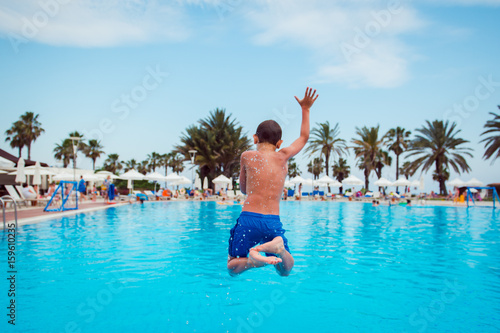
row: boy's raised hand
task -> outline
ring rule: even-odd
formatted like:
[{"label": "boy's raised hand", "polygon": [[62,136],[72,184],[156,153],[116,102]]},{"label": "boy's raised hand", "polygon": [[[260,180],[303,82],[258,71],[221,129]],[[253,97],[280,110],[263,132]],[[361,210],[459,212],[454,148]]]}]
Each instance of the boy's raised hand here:
[{"label": "boy's raised hand", "polygon": [[307,87],[304,98],[301,101],[296,95],[295,98],[299,104],[300,104],[303,109],[305,108],[309,109],[314,103],[318,97],[320,95],[316,95],[316,90],[313,91],[313,89],[308,87]]}]

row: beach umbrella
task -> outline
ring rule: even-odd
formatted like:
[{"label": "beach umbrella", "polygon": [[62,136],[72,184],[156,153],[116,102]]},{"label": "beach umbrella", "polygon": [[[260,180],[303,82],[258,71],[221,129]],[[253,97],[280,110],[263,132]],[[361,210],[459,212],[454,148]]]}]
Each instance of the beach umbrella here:
[{"label": "beach umbrella", "polygon": [[304,183],[305,181],[305,179],[300,176],[299,176],[292,178],[290,181],[291,183],[296,184]]},{"label": "beach umbrella", "polygon": [[461,187],[465,186],[465,182],[464,182],[458,178],[453,179],[452,181],[448,181],[447,183],[449,186],[456,187]]},{"label": "beach umbrella", "polygon": [[26,182],[26,178],[24,170],[25,168],[25,162],[23,158],[19,158],[17,166],[17,169],[15,181],[17,183],[24,183]]},{"label": "beach umbrella", "polygon": [[421,191],[424,190],[425,186],[424,179],[423,175],[421,175],[420,180],[420,186],[419,188]]},{"label": "beach umbrella", "polygon": [[288,188],[289,187],[293,187],[295,184],[289,181],[285,181],[284,186],[284,187]]},{"label": "beach umbrella", "polygon": [[381,178],[374,182],[374,185],[381,187],[393,186],[393,183],[385,178],[381,177],[383,178]]},{"label": "beach umbrella", "polygon": [[212,181],[213,183],[218,184],[228,184],[232,181],[230,179],[225,176],[221,174]]},{"label": "beach umbrella", "polygon": [[145,176],[134,169],[132,169],[127,172],[117,177],[120,179],[127,180],[128,180],[128,189],[129,187],[132,191],[133,189],[133,180],[141,180],[145,179]]},{"label": "beach umbrella", "polygon": [[68,173],[64,171],[61,173],[59,173],[53,176],[52,179],[52,180],[57,181],[65,180],[66,181],[73,181],[74,179],[74,174],[72,173]]},{"label": "beach umbrella", "polygon": [[411,182],[411,187],[419,188],[421,183],[420,180],[415,180]]},{"label": "beach umbrella", "polygon": [[165,181],[170,182],[170,181],[173,182],[178,181],[182,178],[180,176],[174,173],[173,173],[169,174],[169,175],[165,177]]},{"label": "beach umbrella", "polygon": [[344,185],[364,185],[364,182],[360,179],[353,175],[351,175],[343,180],[342,183]]},{"label": "beach umbrella", "polygon": [[186,177],[184,176],[180,176],[179,179],[173,182],[172,185],[176,186],[183,185],[187,185],[192,183],[192,181]]},{"label": "beach umbrella", "polygon": [[33,185],[41,185],[42,182],[41,181],[40,169],[41,167],[39,162],[37,161],[35,165],[33,179]]},{"label": "beach umbrella", "polygon": [[116,179],[119,177],[117,176],[111,172],[107,171],[100,171],[95,173],[101,180],[107,179],[107,178],[109,175],[111,179]]},{"label": "beach umbrella", "polygon": [[155,182],[154,187],[155,193],[156,191],[156,182],[163,181],[165,181],[166,177],[161,174],[157,172],[152,172],[154,173],[150,173],[145,176],[145,179],[148,180]]},{"label": "beach umbrella", "polygon": [[[57,174],[53,172],[48,169],[48,168],[41,167],[40,166],[39,171],[40,176],[46,176],[55,175]],[[24,170],[25,175],[29,175],[34,176],[35,174],[35,166],[28,166],[30,167],[26,167]],[[10,175],[16,175],[18,171],[14,171],[14,172],[7,173]]]},{"label": "beach umbrella", "polygon": [[411,186],[411,182],[403,176],[399,178],[399,179],[392,183],[392,186],[398,187],[399,186]]},{"label": "beach umbrella", "polygon": [[194,183],[194,187],[200,189],[202,188],[202,183],[200,178],[198,174],[196,174]]},{"label": "beach umbrella", "polygon": [[472,178],[472,179],[466,182],[465,183],[463,186],[474,187],[480,187],[484,186],[484,183],[476,179],[477,178]]},{"label": "beach umbrella", "polygon": [[132,169],[117,177],[120,179],[127,180],[129,179],[132,180],[144,180],[145,178],[145,176],[141,173],[138,172],[134,169]]},{"label": "beach umbrella", "polygon": [[326,186],[337,187],[341,187],[342,185],[341,183],[334,179],[326,175],[316,181],[318,185],[325,187]]},{"label": "beach umbrella", "polygon": [[5,174],[8,172],[1,170],[0,169],[0,174]]},{"label": "beach umbrella", "polygon": [[165,181],[166,177],[163,175],[157,172],[152,172],[154,173],[150,173],[145,176],[144,179],[152,181]]},{"label": "beach umbrella", "polygon": [[233,190],[233,183],[232,178],[228,178],[230,179],[230,183],[228,185],[228,190]]},{"label": "beach umbrella", "polygon": [[203,183],[203,189],[208,189],[209,185],[208,187],[208,179],[209,178],[205,177]]}]

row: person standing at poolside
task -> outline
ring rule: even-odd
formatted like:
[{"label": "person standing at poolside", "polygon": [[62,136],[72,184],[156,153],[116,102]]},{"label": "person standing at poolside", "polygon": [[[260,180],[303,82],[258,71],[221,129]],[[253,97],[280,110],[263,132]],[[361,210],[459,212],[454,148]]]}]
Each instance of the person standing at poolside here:
[{"label": "person standing at poolside", "polygon": [[86,200],[87,200],[86,193],[86,184],[84,178],[83,180],[83,176],[81,176],[78,186],[78,192],[80,193],[81,197],[81,199]]},{"label": "person standing at poolside", "polygon": [[[263,267],[267,264],[275,265],[277,272],[282,276],[288,276],[294,265],[294,260],[290,252],[287,240],[284,235],[285,231],[279,217],[279,207],[287,171],[287,161],[301,151],[308,141],[310,130],[309,117],[310,109],[318,97],[315,90],[307,88],[303,100],[295,97],[302,109],[302,121],[300,133],[300,137],[289,146],[278,151],[283,141],[281,140],[282,130],[278,123],[272,120],[263,121],[258,127],[256,133],[253,137],[257,147],[257,151],[246,151],[241,155],[240,184],[241,192],[248,195],[244,203],[242,212],[235,225],[230,232],[227,269],[231,275],[239,274],[251,268]],[[265,252],[267,257],[262,256],[259,252]]]}]

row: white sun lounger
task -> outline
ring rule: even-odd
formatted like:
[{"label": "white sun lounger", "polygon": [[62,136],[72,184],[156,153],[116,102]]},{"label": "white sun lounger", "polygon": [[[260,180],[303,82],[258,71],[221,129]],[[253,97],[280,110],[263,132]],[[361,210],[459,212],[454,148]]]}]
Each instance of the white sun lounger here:
[{"label": "white sun lounger", "polygon": [[22,203],[27,207],[28,207],[27,201],[28,203],[28,201],[20,197],[14,186],[10,185],[4,185],[6,189],[9,194],[14,200],[15,202],[19,204]]}]

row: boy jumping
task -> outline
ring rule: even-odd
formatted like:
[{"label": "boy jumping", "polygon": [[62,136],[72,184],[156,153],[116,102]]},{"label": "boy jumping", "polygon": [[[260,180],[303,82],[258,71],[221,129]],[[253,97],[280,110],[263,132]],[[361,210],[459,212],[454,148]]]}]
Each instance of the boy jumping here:
[{"label": "boy jumping", "polygon": [[[283,141],[281,140],[282,130],[278,123],[272,120],[262,121],[253,137],[258,150],[244,152],[241,156],[240,187],[242,192],[248,195],[236,224],[230,231],[228,265],[230,275],[237,275],[251,268],[263,266],[267,264],[275,265],[277,272],[282,276],[288,276],[294,265],[294,260],[290,253],[282,224],[279,217],[279,206],[287,172],[287,161],[301,151],[308,141],[310,129],[309,118],[310,109],[318,97],[315,90],[307,88],[303,100],[295,97],[302,109],[302,120],[300,137],[289,146],[278,151]],[[262,256],[259,252],[265,252],[267,257]]]}]

